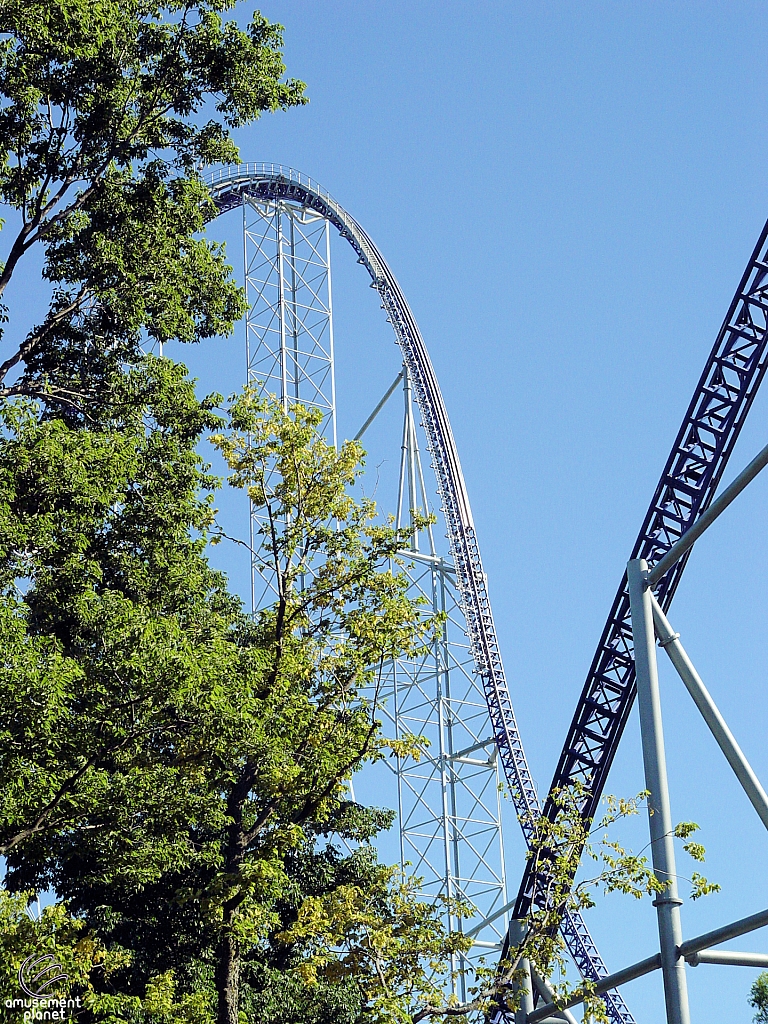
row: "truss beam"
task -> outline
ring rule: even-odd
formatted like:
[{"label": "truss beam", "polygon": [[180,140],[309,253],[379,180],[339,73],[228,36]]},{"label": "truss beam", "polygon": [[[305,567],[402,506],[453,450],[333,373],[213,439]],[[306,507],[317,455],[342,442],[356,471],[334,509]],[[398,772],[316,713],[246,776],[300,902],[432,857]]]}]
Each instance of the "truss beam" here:
[{"label": "truss beam", "polygon": [[319,409],[324,416],[320,430],[333,445],[336,441],[335,390],[331,278],[328,222],[313,211],[285,202],[259,202],[246,199],[243,203],[243,224],[246,296],[248,307],[246,318],[246,343],[248,382],[277,397],[285,406],[299,400],[306,406]]},{"label": "truss beam", "polygon": [[[768,366],[768,223],[762,231],[702,373],[632,551],[632,559],[644,558],[653,568],[709,507]],[[579,700],[550,787],[549,793],[580,783],[587,793],[581,812],[586,820],[594,816],[635,698],[636,685],[627,579],[622,579]],[[668,610],[690,553],[688,549],[660,580],[657,592],[660,608]],[[526,867],[518,894],[514,916],[524,916],[529,908],[534,887],[530,869]],[[544,806],[544,813],[553,820],[558,809],[550,794]]]},{"label": "truss beam", "polygon": [[[245,321],[246,337],[247,384],[277,398],[287,410],[288,404],[299,401],[323,414],[319,431],[334,447],[336,443],[336,411],[329,225],[325,219],[313,211],[285,202],[257,202],[246,197],[242,203],[244,268],[247,309]],[[251,571],[251,600],[253,612],[275,596],[273,572],[264,572],[256,553],[265,520],[252,507],[250,523]]]},{"label": "truss beam", "polygon": [[648,583],[654,587],[692,546],[696,541],[761,471],[768,463],[768,445],[766,445],[748,465],[714,502],[704,511],[692,526],[674,544],[648,575]]}]

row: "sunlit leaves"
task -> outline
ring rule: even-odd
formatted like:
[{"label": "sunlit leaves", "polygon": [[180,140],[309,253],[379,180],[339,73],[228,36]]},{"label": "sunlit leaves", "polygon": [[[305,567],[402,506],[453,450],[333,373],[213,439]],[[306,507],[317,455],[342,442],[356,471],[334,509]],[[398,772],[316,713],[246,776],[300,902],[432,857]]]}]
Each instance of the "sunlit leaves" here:
[{"label": "sunlit leaves", "polygon": [[768,972],[763,972],[758,977],[753,984],[750,991],[749,1004],[756,1012],[753,1018],[755,1024],[768,1024]]}]

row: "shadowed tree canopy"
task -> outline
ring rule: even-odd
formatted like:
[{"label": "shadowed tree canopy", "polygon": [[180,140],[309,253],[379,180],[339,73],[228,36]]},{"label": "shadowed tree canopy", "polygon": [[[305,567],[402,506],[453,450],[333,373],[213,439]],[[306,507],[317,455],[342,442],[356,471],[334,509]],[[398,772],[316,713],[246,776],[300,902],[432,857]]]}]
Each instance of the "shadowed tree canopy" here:
[{"label": "shadowed tree canopy", "polygon": [[[345,876],[364,894],[366,877],[386,894],[385,881],[364,854],[343,865],[331,853],[313,852],[315,837],[332,833],[365,842],[383,822],[349,808],[345,782],[361,764],[381,756],[382,742],[373,712],[382,666],[391,658],[416,654],[434,625],[408,596],[406,578],[390,568],[406,536],[376,521],[375,507],[349,493],[359,470],[360,448],[352,441],[335,450],[317,434],[318,414],[245,395],[224,421],[208,401],[199,402],[181,366],[149,356],[115,381],[108,415],[105,402],[96,425],[69,425],[58,417],[40,418],[38,404],[26,399],[6,403],[0,447],[0,640],[7,655],[0,668],[0,768],[5,782],[0,814],[0,852],[7,856],[9,889],[40,892],[50,886],[122,961],[83,993],[93,1014],[117,1012],[126,998],[143,998],[148,986],[172,970],[185,998],[215,998],[218,1024],[239,1024],[242,967],[262,963],[261,989],[277,997],[268,954],[288,906]],[[206,538],[219,535],[207,492],[214,486],[195,448],[204,431],[227,426],[212,436],[231,466],[234,486],[245,487],[264,516],[256,544],[263,571],[275,582],[275,603],[248,617],[205,558]]]}]

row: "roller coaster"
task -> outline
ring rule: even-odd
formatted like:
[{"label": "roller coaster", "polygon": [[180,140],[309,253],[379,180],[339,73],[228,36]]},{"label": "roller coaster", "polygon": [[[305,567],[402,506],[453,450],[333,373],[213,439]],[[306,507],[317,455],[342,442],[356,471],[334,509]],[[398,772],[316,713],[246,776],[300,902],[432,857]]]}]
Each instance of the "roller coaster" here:
[{"label": "roller coaster", "polygon": [[[397,776],[402,855],[417,853],[417,869],[435,882],[432,891],[469,899],[479,912],[470,932],[479,948],[503,950],[509,922],[524,919],[536,897],[532,861],[528,861],[515,899],[507,898],[500,810],[490,797],[501,765],[526,842],[531,843],[536,816],[556,816],[555,791],[578,784],[584,795],[580,812],[586,820],[594,815],[640,685],[644,745],[653,728],[654,627],[642,634],[651,614],[672,658],[679,645],[665,618],[691,551],[684,541],[693,528],[708,525],[719,484],[768,365],[768,223],[761,233],[705,365],[631,553],[629,578],[623,574],[567,734],[545,803],[540,802],[525,755],[502,659],[468,495],[445,404],[422,335],[397,280],[369,235],[331,195],[309,177],[280,164],[243,164],[215,170],[207,180],[219,214],[242,209],[249,312],[246,326],[249,377],[287,400],[298,399],[323,409],[328,436],[335,442],[336,423],[329,227],[350,245],[370,278],[398,345],[403,366],[359,433],[360,437],[401,383],[406,395],[397,512],[429,505],[413,415],[415,403],[434,474],[449,549],[441,555],[432,538],[422,551],[414,529],[412,584],[449,613],[454,632],[426,665],[393,666],[389,715],[396,730],[433,729],[436,740],[421,769],[398,761]],[[675,907],[659,907],[661,954],[611,977],[580,914],[568,912],[561,923],[564,942],[582,977],[597,983],[613,1024],[633,1024],[633,1017],[615,986],[658,967],[663,970],[669,1024],[687,1024],[687,1002],[674,986],[687,956],[706,956],[707,946],[725,940],[712,934],[695,949],[662,923]],[[550,1003],[546,980],[540,980],[521,1021],[574,1019]],[[634,655],[639,635],[649,640],[642,658]],[[646,759],[646,779],[660,765]],[[750,797],[760,813],[761,789]],[[260,600],[258,581],[253,582],[254,605]],[[653,859],[658,873],[672,868]],[[461,661],[461,641],[469,656]]]}]

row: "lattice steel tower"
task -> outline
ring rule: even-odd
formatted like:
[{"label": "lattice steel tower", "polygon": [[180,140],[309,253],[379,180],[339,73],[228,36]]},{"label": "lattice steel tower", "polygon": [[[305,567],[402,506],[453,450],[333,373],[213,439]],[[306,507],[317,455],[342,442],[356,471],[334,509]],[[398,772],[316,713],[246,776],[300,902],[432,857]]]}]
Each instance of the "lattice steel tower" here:
[{"label": "lattice steel tower", "polygon": [[[410,733],[428,738],[420,760],[400,759],[396,764],[401,861],[422,878],[425,896],[446,896],[472,904],[477,916],[462,923],[451,913],[449,926],[472,931],[477,955],[500,949],[506,927],[507,902],[500,803],[500,774],[485,696],[477,679],[452,558],[439,552],[432,526],[419,530],[414,526],[413,509],[432,510],[422,462],[413,381],[404,367],[386,397],[402,386],[403,426],[401,438],[392,438],[393,449],[400,440],[399,487],[393,512],[398,526],[411,527],[407,570],[411,595],[424,598],[424,615],[445,614],[443,631],[420,660],[401,659],[386,667],[382,715],[390,732],[399,738]],[[288,404],[296,400],[323,412],[322,431],[329,443],[336,444],[336,406],[329,223],[325,217],[300,203],[242,195],[245,282],[247,299],[246,344],[248,382]],[[252,565],[253,608],[269,599],[269,584]],[[255,513],[251,521],[252,540],[259,523]],[[453,983],[457,993],[464,994],[460,976]]]},{"label": "lattice steel tower", "polygon": [[[244,271],[247,304],[246,325],[247,383],[279,398],[285,408],[298,401],[324,414],[320,430],[328,442],[336,445],[335,390],[329,224],[326,219],[309,209],[286,202],[261,202],[246,196],[242,204]],[[253,611],[262,605],[272,592],[271,580],[263,577],[253,558],[251,566],[251,597]],[[250,523],[250,549],[255,552],[254,537],[258,534],[259,516],[252,508]]]},{"label": "lattice steel tower", "polygon": [[[312,179],[280,164],[246,164],[215,170],[209,180],[219,213],[243,207],[246,286],[248,290],[248,378],[287,403],[297,399],[322,410],[325,437],[335,443],[335,397],[329,237],[329,224],[350,244],[368,274],[392,328],[403,366],[358,433],[360,438],[387,401],[403,385],[403,434],[390,439],[391,448],[400,447],[398,489],[389,510],[410,535],[405,557],[411,594],[425,598],[424,613],[445,612],[445,628],[419,661],[400,660],[388,667],[385,714],[394,735],[421,734],[429,740],[419,761],[400,761],[396,766],[401,855],[423,879],[424,895],[461,897],[474,907],[477,915],[468,921],[449,921],[475,939],[472,956],[500,950],[513,904],[507,902],[499,794],[501,767],[527,843],[532,841],[534,819],[542,810],[525,755],[503,665],[469,499],[445,404],[423,339],[404,294],[379,250],[360,224]],[[583,977],[596,981],[609,974],[579,913],[565,914],[562,935]],[[430,490],[434,483],[439,499],[436,529],[417,529],[411,510],[431,511]],[[604,996],[612,1024],[633,1024],[632,1017],[617,992]],[[255,608],[268,598],[268,583],[253,572]],[[434,473],[427,487],[420,451],[420,437]],[[464,995],[460,974],[450,982],[459,996]],[[447,550],[434,541],[446,534]]]}]

